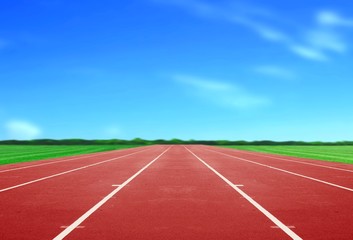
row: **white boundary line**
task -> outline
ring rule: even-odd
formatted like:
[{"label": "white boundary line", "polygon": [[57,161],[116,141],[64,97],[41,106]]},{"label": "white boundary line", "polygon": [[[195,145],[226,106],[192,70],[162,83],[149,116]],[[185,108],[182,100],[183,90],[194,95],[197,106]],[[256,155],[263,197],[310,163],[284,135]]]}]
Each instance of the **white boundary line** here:
[{"label": "white boundary line", "polygon": [[115,160],[133,155],[147,150],[146,148],[145,150],[143,150],[129,154],[117,157],[99,162],[97,163],[91,164],[77,168],[66,171],[52,175],[34,180],[20,184],[2,189],[0,189],[0,193],[7,191],[24,186],[38,182],[52,178],[67,174],[73,172],[77,171],[91,167],[99,165],[105,163],[110,162]]},{"label": "white boundary line", "polygon": [[235,185],[229,180],[218,172],[190,150],[189,149],[185,147],[190,153],[200,161],[213,172],[230,186],[247,200],[255,207],[261,212],[277,226],[289,236],[293,239],[297,240],[301,240],[302,238],[300,237],[295,233],[288,227],[285,225],[279,220],[264,208],[253,199],[249,196],[236,185]]},{"label": "white boundary line", "polygon": [[68,159],[58,160],[53,160],[49,159],[37,160],[40,161],[51,161],[39,164],[32,164],[25,166],[21,167],[13,168],[8,169],[0,170],[0,173],[14,171],[30,168],[37,167],[45,165],[49,165],[63,162],[75,160],[85,158],[89,158],[93,157],[107,154],[112,153],[119,151],[124,151],[133,149],[135,148],[129,148],[125,149],[121,149],[109,151],[92,153],[82,155],[79,157],[66,156],[67,158]]},{"label": "white boundary line", "polygon": [[314,181],[321,183],[338,188],[352,192],[353,192],[353,189],[339,185],[325,181],[311,177],[293,172],[279,168],[264,164],[254,161],[238,157],[220,152],[208,149],[205,150],[210,151],[223,155],[243,161],[251,163],[265,167],[275,170],[283,172],[300,177]]},{"label": "white boundary line", "polygon": [[[251,151],[234,149],[228,148],[224,148],[235,152],[245,153],[243,154],[248,154],[261,157],[265,157],[269,158],[276,159],[284,161],[292,162],[309,165],[325,168],[337,170],[341,171],[352,172],[353,174],[353,170],[328,166],[323,165],[299,161],[288,159],[287,159],[280,157],[275,157],[271,155],[267,155],[272,153],[255,152],[257,153]],[[289,156],[287,157],[291,157],[295,158],[294,156]],[[315,161],[319,161],[321,160],[317,160]],[[218,149],[217,147],[216,149]]]},{"label": "white boundary line", "polygon": [[136,173],[128,179],[117,188],[105,197],[99,202],[79,218],[53,239],[54,240],[62,240],[76,228],[91,215],[110,199],[123,188],[129,183],[146,169],[168,151],[171,147],[170,147],[164,151],[158,156],[146,165]]}]

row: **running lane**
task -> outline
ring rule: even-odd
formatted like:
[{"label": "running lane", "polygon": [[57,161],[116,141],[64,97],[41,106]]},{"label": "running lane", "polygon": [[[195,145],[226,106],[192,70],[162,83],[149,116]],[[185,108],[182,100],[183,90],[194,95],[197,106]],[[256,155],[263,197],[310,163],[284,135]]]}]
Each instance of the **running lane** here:
[{"label": "running lane", "polygon": [[114,150],[109,151],[92,153],[75,155],[70,156],[60,157],[49,159],[40,160],[25,162],[16,163],[10,164],[0,165],[0,173],[5,172],[22,170],[23,169],[40,167],[41,166],[56,164],[61,162],[72,161],[80,159],[85,159],[93,157],[97,157],[101,155],[105,155],[122,153],[126,152],[127,153],[138,150],[142,150],[146,148],[149,148],[149,146],[144,146],[142,147],[130,148]]},{"label": "running lane", "polygon": [[[65,239],[129,239],[133,240],[162,239],[174,240],[185,239],[220,239],[224,240],[229,239],[292,239],[273,222],[247,200],[201,162],[183,146],[174,146],[113,197],[97,209],[87,218],[69,232]],[[70,221],[61,224],[71,225]],[[233,179],[236,185],[239,179]],[[58,239],[62,239],[59,235]]]},{"label": "running lane", "polygon": [[[320,168],[291,162],[279,161],[244,154],[240,152],[219,148],[200,146],[190,146],[189,148],[197,155],[231,181],[244,185],[241,189],[245,191],[264,207],[288,225],[295,232],[304,239],[315,239],[319,240],[328,239],[353,239],[352,217],[353,215],[353,192],[348,190],[329,185],[283,171],[278,170],[279,167],[289,171],[298,172],[305,175],[320,177],[328,181],[334,180],[337,182],[351,186],[347,180],[353,181],[352,174],[348,172]],[[312,171],[314,167],[319,170]],[[270,168],[269,165],[277,168]],[[211,148],[213,151],[206,150]],[[261,163],[261,165],[255,163],[257,162]]]},{"label": "running lane", "polygon": [[215,151],[229,156],[233,156],[233,159],[239,161],[248,161],[249,163],[276,168],[279,170],[289,171],[289,172],[307,177],[316,179],[316,180],[349,188],[353,191],[353,164],[347,164],[330,162],[315,160],[306,160],[302,159],[288,158],[281,156],[270,156],[266,154],[256,153],[251,152],[234,150],[230,149],[215,147],[202,147],[208,152]]},{"label": "running lane", "polygon": [[[88,210],[90,207],[103,198],[119,185],[125,181],[168,148],[167,146],[151,146],[145,151],[87,168],[83,169],[53,178],[38,182],[0,193],[0,239],[36,239],[40,240],[45,239],[52,239],[64,229],[68,225]],[[58,164],[58,171],[62,170],[62,166]],[[41,174],[46,173],[40,168],[33,171],[42,170]],[[120,152],[116,152],[115,156],[121,156]],[[78,164],[73,160],[72,165]],[[110,158],[114,156],[106,156]]]},{"label": "running lane", "polygon": [[114,161],[118,160],[127,156],[131,156],[140,152],[147,151],[154,147],[150,147],[146,148],[140,148],[106,152],[97,154],[92,154],[87,155],[68,158],[42,161],[35,163],[23,165],[23,164],[14,165],[10,168],[0,168],[0,193],[12,187],[30,182],[35,182],[39,180],[54,177],[58,175],[65,174],[71,171],[78,171],[82,169],[105,163],[105,162]]}]

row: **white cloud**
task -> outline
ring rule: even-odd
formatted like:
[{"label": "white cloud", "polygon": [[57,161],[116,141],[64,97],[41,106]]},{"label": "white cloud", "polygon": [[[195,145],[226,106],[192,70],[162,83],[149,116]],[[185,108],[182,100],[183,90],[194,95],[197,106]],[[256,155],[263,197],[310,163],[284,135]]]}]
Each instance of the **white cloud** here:
[{"label": "white cloud", "polygon": [[29,140],[37,138],[41,133],[41,129],[37,126],[29,122],[21,120],[14,120],[10,121],[5,124],[5,128],[8,135],[9,139],[24,140]]},{"label": "white cloud", "polygon": [[295,78],[296,77],[294,73],[291,71],[282,67],[280,67],[273,65],[264,65],[255,68],[255,72],[272,77],[278,78],[281,79],[291,80]]},{"label": "white cloud", "polygon": [[343,26],[352,27],[353,25],[353,19],[345,18],[341,16],[333,11],[329,10],[321,10],[323,11],[319,11],[316,17],[318,23],[322,24],[320,25],[331,26]]},{"label": "white cloud", "polygon": [[328,50],[340,53],[344,53],[347,49],[346,43],[343,41],[342,37],[338,33],[331,30],[321,29],[318,30],[310,31],[307,35],[306,37],[309,44],[317,48],[322,49]]},{"label": "white cloud", "polygon": [[253,26],[254,30],[258,32],[263,38],[272,41],[283,42],[287,41],[287,36],[283,33],[278,30],[275,29],[270,27],[258,24]]},{"label": "white cloud", "polygon": [[302,57],[313,60],[320,61],[325,61],[329,60],[325,53],[318,49],[316,49],[312,47],[300,45],[292,45],[290,48],[293,52]]},{"label": "white cloud", "polygon": [[156,2],[182,7],[194,14],[209,18],[218,19],[230,22],[237,24],[242,25],[251,29],[264,39],[271,41],[281,41],[287,38],[284,33],[280,31],[261,22],[253,20],[256,17],[272,17],[271,13],[265,9],[259,8],[245,3],[239,2],[233,2],[225,6],[207,3],[205,1],[189,0],[172,0],[168,1],[164,0],[153,0]]},{"label": "white cloud", "polygon": [[[314,27],[308,28],[305,26],[297,26],[291,30],[292,25],[288,25],[285,32],[277,27],[279,22],[283,25],[289,19],[280,19],[269,10],[252,5],[247,4],[241,1],[231,2],[227,4],[207,2],[203,0],[153,0],[161,3],[170,4],[186,9],[194,14],[213,19],[218,19],[246,27],[254,32],[263,39],[268,41],[275,42],[285,47],[291,52],[298,56],[309,60],[320,61],[325,61],[331,58],[330,53],[345,53],[348,48],[347,41],[344,39],[342,30],[338,31],[337,27],[344,26],[353,26],[353,19],[343,17],[333,11],[327,10],[318,12],[314,17]],[[299,38],[298,35],[298,28],[299,30]]]},{"label": "white cloud", "polygon": [[233,86],[227,83],[211,80],[205,80],[205,79],[192,76],[184,75],[175,75],[173,78],[178,81],[187,85],[189,85],[201,90],[206,91],[223,91],[223,92],[227,91],[232,90]]},{"label": "white cloud", "polygon": [[233,17],[229,18],[233,23],[237,23],[249,28],[259,35],[262,38],[269,41],[276,42],[284,42],[282,43],[289,41],[288,36],[279,30],[273,27],[272,27],[260,22],[252,20],[253,19],[241,17],[243,18],[238,17]]},{"label": "white cloud", "polygon": [[173,75],[173,80],[184,86],[192,95],[204,100],[208,101],[221,106],[233,108],[238,109],[246,109],[264,106],[270,104],[270,100],[264,97],[258,96],[251,94],[244,89],[237,85],[224,82],[223,81],[206,79],[198,77],[186,75]]},{"label": "white cloud", "polygon": [[337,28],[340,26],[346,26],[350,25],[350,20],[342,18],[339,15],[332,12],[327,11],[325,12],[320,12],[316,17],[316,26],[306,31],[302,34],[303,40],[301,44],[294,43],[289,47],[293,52],[301,56],[309,59],[321,61],[325,61],[330,59],[330,52],[333,53],[343,54],[347,52],[348,48],[348,44],[344,36],[344,30]]}]

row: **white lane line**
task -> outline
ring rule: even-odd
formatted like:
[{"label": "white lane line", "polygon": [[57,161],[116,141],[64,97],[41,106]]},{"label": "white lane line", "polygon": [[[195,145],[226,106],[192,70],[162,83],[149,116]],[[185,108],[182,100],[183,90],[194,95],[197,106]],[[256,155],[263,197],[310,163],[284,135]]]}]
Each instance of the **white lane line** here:
[{"label": "white lane line", "polygon": [[[278,229],[280,227],[276,226],[271,226],[271,228]],[[294,226],[287,226],[288,228],[293,229],[296,227]]]},{"label": "white lane line", "polygon": [[[82,229],[86,227],[84,226],[78,226],[75,228],[80,229]],[[65,229],[69,227],[70,226],[62,226],[59,228]]]},{"label": "white lane line", "polygon": [[25,186],[31,184],[39,182],[45,180],[63,175],[77,171],[91,167],[99,165],[105,163],[117,160],[121,158],[127,157],[141,152],[145,151],[147,150],[143,150],[129,154],[121,156],[106,160],[96,163],[84,166],[66,171],[56,174],[41,178],[27,182],[13,186],[7,188],[1,189],[0,188],[0,193],[3,192],[11,190],[17,188]]},{"label": "white lane line", "polygon": [[[352,170],[341,168],[334,167],[311,163],[299,161],[288,159],[283,158],[279,157],[277,157],[271,156],[266,154],[268,153],[255,153],[247,151],[243,151],[232,149],[228,149],[236,152],[245,153],[243,154],[248,154],[261,157],[265,157],[269,158],[276,159],[284,161],[292,162],[309,165],[325,168],[337,170],[341,171],[352,172],[353,174],[353,170]],[[290,157],[292,156],[287,156]],[[318,161],[320,161],[319,159]]]},{"label": "white lane line", "polygon": [[230,186],[247,200],[255,207],[261,212],[277,226],[289,236],[293,239],[297,240],[301,240],[302,238],[300,237],[295,233],[291,230],[279,220],[269,212],[253,199],[229,180],[209,165],[199,157],[190,150],[189,149],[185,147],[190,153],[200,161],[207,167]]},{"label": "white lane line", "polygon": [[118,151],[131,150],[131,148],[127,149],[122,149],[110,151],[105,152],[101,153],[97,153],[85,154],[85,156],[75,157],[67,159],[61,160],[54,160],[52,161],[39,164],[32,164],[27,166],[14,168],[2,170],[0,170],[0,173],[14,171],[19,170],[36,167],[45,165],[49,165],[63,162],[75,160],[85,158],[89,158],[102,155],[113,153]]},{"label": "white lane line", "polygon": [[321,183],[338,188],[349,191],[353,192],[353,189],[336,184],[318,179],[304,175],[293,172],[279,168],[264,164],[254,161],[242,158],[216,151],[208,149],[205,150],[213,152],[223,155],[243,161],[251,163],[265,167],[275,170],[287,173],[293,175],[303,178],[307,179]]},{"label": "white lane line", "polygon": [[152,164],[156,161],[170,149],[172,147],[170,147],[164,151],[158,156],[146,165],[136,173],[128,179],[117,188],[105,197],[99,202],[74,222],[58,235],[52,240],[59,240],[63,239],[82,223],[84,221],[97,210],[110,199],[123,188],[135,178],[139,175]]},{"label": "white lane line", "polygon": [[118,187],[122,185],[120,184],[114,184],[111,186],[116,187]]}]

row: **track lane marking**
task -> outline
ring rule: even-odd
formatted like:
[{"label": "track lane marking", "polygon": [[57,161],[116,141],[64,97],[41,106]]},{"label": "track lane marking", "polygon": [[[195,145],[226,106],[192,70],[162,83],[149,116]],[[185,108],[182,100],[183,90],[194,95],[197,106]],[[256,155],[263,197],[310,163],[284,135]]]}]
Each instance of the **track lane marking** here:
[{"label": "track lane marking", "polygon": [[99,202],[80,217],[63,231],[52,240],[61,240],[63,239],[75,229],[91,215],[110,199],[134,179],[139,175],[152,164],[165,154],[171,147],[170,147],[164,151],[158,156],[146,165],[136,173],[128,179],[117,188],[105,197]]},{"label": "track lane marking", "polygon": [[[34,164],[22,167],[12,168],[10,169],[0,170],[0,173],[14,171],[19,170],[36,167],[45,165],[49,165],[63,162],[76,160],[79,159],[85,158],[89,158],[93,157],[107,154],[112,153],[117,151],[121,151],[133,149],[134,148],[130,148],[128,149],[122,149],[110,151],[105,152],[101,153],[97,153],[85,154],[85,156],[75,157],[67,159],[61,160],[56,160],[58,161],[53,160],[53,161],[40,164]],[[38,160],[41,161],[46,161],[44,160]],[[47,160],[49,160],[48,158]]]},{"label": "track lane marking", "polygon": [[[78,226],[75,228],[80,229],[82,229],[86,227],[84,226]],[[70,226],[62,226],[59,228],[65,229],[69,227]]]},{"label": "track lane marking", "polygon": [[[269,153],[256,153],[248,151],[244,151],[233,149],[228,149],[236,152],[245,153],[243,154],[248,154],[261,157],[265,157],[275,159],[281,160],[283,161],[294,162],[302,164],[310,165],[319,167],[332,169],[341,171],[352,172],[353,174],[353,170],[352,170],[341,168],[334,167],[311,163],[298,161],[289,159],[282,158],[280,157],[276,157],[268,155],[267,154]],[[292,156],[287,156],[290,157],[294,157]],[[318,161],[320,161],[319,159]]]},{"label": "track lane marking", "polygon": [[[293,229],[296,227],[294,226],[290,225],[292,226],[287,226],[288,228]],[[280,228],[277,226],[271,226],[271,228],[276,229]]]},{"label": "track lane marking", "polygon": [[125,155],[117,157],[102,161],[97,163],[91,164],[77,168],[66,171],[52,175],[34,180],[30,181],[20,184],[9,187],[2,189],[0,189],[0,193],[14,189],[38,182],[56,177],[63,175],[81,170],[95,166],[105,163],[113,161],[126,157],[139,153],[143,152],[148,150],[149,149],[144,149],[146,150],[143,150]]},{"label": "track lane marking", "polygon": [[213,172],[230,186],[241,195],[255,207],[261,212],[277,226],[283,231],[290,237],[295,240],[302,240],[302,238],[300,237],[295,233],[288,227],[285,225],[273,215],[243,191],[220,173],[209,165],[203,160],[186,147],[184,148],[187,150],[195,157]]},{"label": "track lane marking", "polygon": [[243,161],[251,163],[265,167],[275,170],[290,174],[296,176],[307,179],[317,182],[321,183],[338,188],[352,192],[353,192],[353,189],[329,182],[318,179],[304,175],[286,170],[268,165],[264,164],[254,161],[238,157],[220,152],[208,149],[205,150],[213,152],[223,155]]}]

